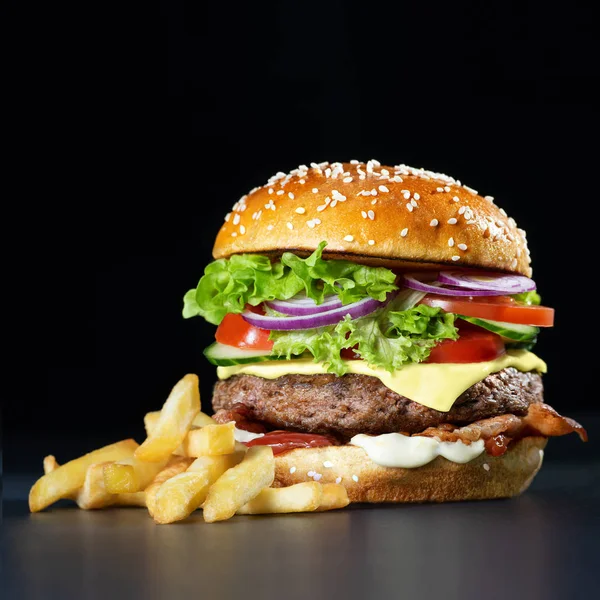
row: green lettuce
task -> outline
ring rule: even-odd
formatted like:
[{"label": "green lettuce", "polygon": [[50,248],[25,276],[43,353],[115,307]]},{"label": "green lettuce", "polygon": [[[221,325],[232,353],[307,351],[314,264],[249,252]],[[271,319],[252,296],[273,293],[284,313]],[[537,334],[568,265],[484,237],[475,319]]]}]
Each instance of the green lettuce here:
[{"label": "green lettuce", "polygon": [[321,255],[327,242],[321,242],[316,250],[305,260],[289,252],[284,253],[279,262],[273,262],[266,256],[251,254],[234,255],[229,259],[218,259],[207,266],[196,288],[188,291],[184,297],[183,317],[188,318],[199,315],[217,326],[227,313],[241,313],[247,304],[255,306],[265,301],[289,299],[302,292],[318,304],[322,303],[326,295],[337,294],[344,305],[369,297],[384,301],[388,292],[396,290],[395,275],[390,269],[355,264],[344,260],[324,260]]},{"label": "green lettuce", "polygon": [[402,304],[399,298],[384,308],[364,317],[354,320],[348,315],[336,325],[310,330],[282,331],[272,331],[270,338],[274,342],[273,353],[288,359],[309,352],[315,361],[327,364],[329,372],[342,375],[348,370],[341,355],[343,349],[351,348],[371,365],[385,369],[392,372],[409,363],[418,363],[426,359],[435,345],[443,339],[458,339],[458,334],[454,323],[456,316],[451,313],[445,313],[440,309],[422,305],[414,306],[405,310],[394,310]]},{"label": "green lettuce", "polygon": [[512,294],[512,298],[517,301],[529,305],[541,305],[541,296],[535,291],[531,291],[522,293],[513,295]]}]

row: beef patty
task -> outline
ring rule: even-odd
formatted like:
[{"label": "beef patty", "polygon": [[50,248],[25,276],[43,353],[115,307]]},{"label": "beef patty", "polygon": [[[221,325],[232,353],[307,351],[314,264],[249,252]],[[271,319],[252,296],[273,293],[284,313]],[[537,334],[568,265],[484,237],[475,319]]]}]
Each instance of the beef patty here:
[{"label": "beef patty", "polygon": [[217,411],[225,411],[238,402],[246,406],[248,419],[264,423],[268,429],[282,429],[332,435],[344,442],[358,433],[377,434],[393,432],[418,433],[427,428],[449,423],[460,425],[506,413],[525,415],[530,404],[543,401],[543,387],[540,375],[534,372],[524,373],[511,367],[490,375],[467,390],[458,398],[449,412],[441,412],[424,406],[395,393],[373,376],[350,374],[339,377],[332,374],[306,375],[287,375],[271,380],[249,375],[238,375],[216,383],[212,403],[217,419],[226,414]]}]

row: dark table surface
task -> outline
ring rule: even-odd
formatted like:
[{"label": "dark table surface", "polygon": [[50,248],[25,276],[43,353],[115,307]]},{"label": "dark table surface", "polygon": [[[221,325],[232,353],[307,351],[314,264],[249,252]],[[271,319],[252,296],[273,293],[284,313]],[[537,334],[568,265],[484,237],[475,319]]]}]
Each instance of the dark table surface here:
[{"label": "dark table surface", "polygon": [[[544,465],[528,492],[516,499],[445,504],[357,507],[331,513],[243,517],[206,525],[199,514],[182,523],[157,527],[142,508],[118,508],[85,512],[64,502],[42,513],[29,515],[26,502],[27,490],[37,475],[12,474],[5,478],[2,535],[2,599],[102,599],[255,598],[280,600],[334,598],[364,599],[377,598],[501,598],[596,598],[600,581],[600,460],[592,444],[577,446],[573,440],[551,440]],[[565,462],[561,446],[575,449]]]}]

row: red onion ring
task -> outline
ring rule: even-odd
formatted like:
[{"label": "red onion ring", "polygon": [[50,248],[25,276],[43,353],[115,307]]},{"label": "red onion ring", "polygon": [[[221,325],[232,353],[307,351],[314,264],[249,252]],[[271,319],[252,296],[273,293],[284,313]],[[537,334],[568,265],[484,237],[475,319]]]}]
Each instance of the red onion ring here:
[{"label": "red onion ring", "polygon": [[301,316],[318,314],[324,312],[344,306],[336,294],[325,297],[324,303],[318,305],[310,298],[304,297],[285,301],[279,300],[270,301],[266,303],[269,307],[283,314],[294,316]]},{"label": "red onion ring", "polygon": [[493,273],[489,272],[479,272],[471,273],[460,271],[441,271],[438,276],[439,282],[471,290],[483,290],[489,292],[493,291],[508,295],[532,291],[536,289],[536,285],[534,281],[524,276],[518,275]]},{"label": "red onion ring", "polygon": [[258,314],[247,311],[242,312],[241,316],[250,324],[262,329],[275,330],[294,330],[311,329],[336,324],[348,314],[353,318],[357,318],[368,315],[387,303],[396,294],[390,294],[384,303],[369,297],[357,302],[353,303],[320,313],[300,316],[284,317],[276,317]]},{"label": "red onion ring", "polygon": [[433,285],[420,281],[414,277],[415,274],[410,275],[406,274],[403,277],[403,282],[408,288],[423,292],[442,295],[457,296],[465,297],[472,296],[494,296],[505,295],[507,292],[474,290],[469,290],[456,288],[450,289],[446,288],[441,285]]}]

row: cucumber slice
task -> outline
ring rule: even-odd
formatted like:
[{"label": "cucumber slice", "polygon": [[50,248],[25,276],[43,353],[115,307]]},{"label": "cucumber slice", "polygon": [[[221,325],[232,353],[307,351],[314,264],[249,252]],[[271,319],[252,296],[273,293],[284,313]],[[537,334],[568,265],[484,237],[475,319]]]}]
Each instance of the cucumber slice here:
[{"label": "cucumber slice", "polygon": [[286,357],[280,357],[270,354],[270,352],[263,350],[245,350],[215,342],[204,350],[204,354],[211,363],[218,366],[229,366],[257,362],[283,359]]},{"label": "cucumber slice", "polygon": [[534,340],[539,332],[539,328],[533,326],[510,323],[458,315],[462,319],[479,326],[485,329],[502,336],[508,340],[512,340],[522,342]]}]

